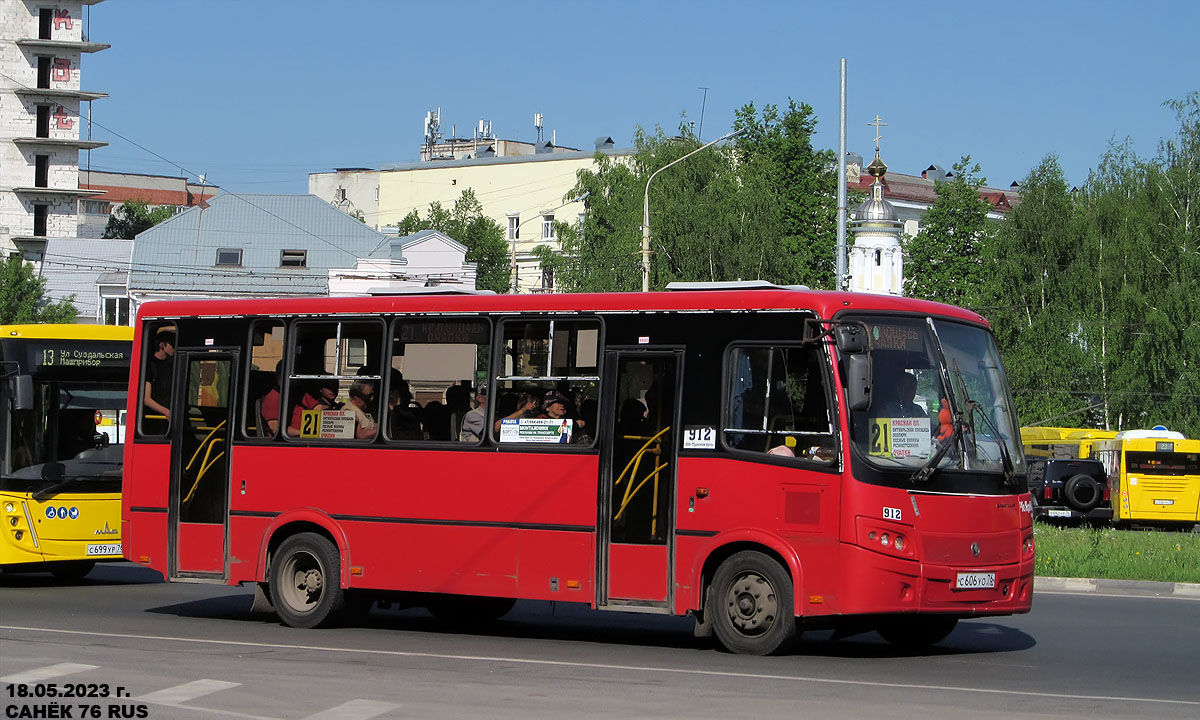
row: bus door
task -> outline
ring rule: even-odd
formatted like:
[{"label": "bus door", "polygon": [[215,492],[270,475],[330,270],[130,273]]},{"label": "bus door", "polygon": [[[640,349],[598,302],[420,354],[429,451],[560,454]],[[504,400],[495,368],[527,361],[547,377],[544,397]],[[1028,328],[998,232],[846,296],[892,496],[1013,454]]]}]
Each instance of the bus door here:
[{"label": "bus door", "polygon": [[597,606],[612,607],[670,608],[673,546],[675,524],[674,499],[678,437],[678,402],[683,350],[629,350],[610,350],[606,353],[601,458]]},{"label": "bus door", "polygon": [[183,373],[176,387],[172,416],[181,420],[172,422],[172,467],[169,512],[170,579],[202,579],[223,580],[228,576],[227,547],[229,508],[230,463],[235,383],[238,356],[236,351],[213,351],[179,349],[177,366]]}]

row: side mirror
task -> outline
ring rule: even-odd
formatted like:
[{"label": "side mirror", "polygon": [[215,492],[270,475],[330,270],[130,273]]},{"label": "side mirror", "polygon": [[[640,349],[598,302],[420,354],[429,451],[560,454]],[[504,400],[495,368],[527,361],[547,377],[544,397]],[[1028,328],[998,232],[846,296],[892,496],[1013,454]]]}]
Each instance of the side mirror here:
[{"label": "side mirror", "polygon": [[17,375],[12,379],[13,387],[13,410],[31,410],[34,406],[34,393],[32,376],[27,374]]},{"label": "side mirror", "polygon": [[871,378],[871,361],[870,356],[860,353],[846,356],[844,365],[847,402],[851,410],[860,411],[869,409],[871,402],[872,387]]},{"label": "side mirror", "polygon": [[859,324],[848,324],[846,325],[839,325],[834,328],[835,343],[839,351],[844,354],[854,354],[866,352],[867,346],[865,328]]}]

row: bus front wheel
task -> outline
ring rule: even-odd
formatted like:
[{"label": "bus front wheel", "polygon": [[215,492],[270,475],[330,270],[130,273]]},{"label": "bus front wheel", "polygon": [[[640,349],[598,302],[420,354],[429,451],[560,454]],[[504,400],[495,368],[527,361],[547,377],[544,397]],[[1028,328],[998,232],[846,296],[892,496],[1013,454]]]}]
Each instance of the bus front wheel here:
[{"label": "bus front wheel", "polygon": [[95,561],[71,561],[67,562],[52,563],[49,569],[52,575],[59,580],[70,581],[80,580],[90,572],[95,566]]},{"label": "bus front wheel", "polygon": [[706,618],[711,617],[713,628],[722,645],[730,651],[741,654],[766,655],[779,651],[796,633],[793,597],[793,584],[787,572],[776,560],[756,551],[741,551],[729,557],[718,568],[714,576],[711,595],[712,607],[705,610]]},{"label": "bus front wheel", "polygon": [[309,628],[326,626],[336,621],[345,609],[346,596],[340,585],[340,557],[336,547],[329,539],[314,533],[301,533],[286,539],[276,552],[271,566],[270,581],[270,595],[280,619],[290,627]]}]

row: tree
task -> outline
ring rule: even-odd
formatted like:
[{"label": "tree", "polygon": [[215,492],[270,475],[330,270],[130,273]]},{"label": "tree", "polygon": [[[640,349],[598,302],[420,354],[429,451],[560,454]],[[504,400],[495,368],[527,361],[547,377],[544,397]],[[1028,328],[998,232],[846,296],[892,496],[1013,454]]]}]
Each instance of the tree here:
[{"label": "tree", "polygon": [[[986,268],[979,308],[992,320],[1024,422],[1059,419],[1063,425],[1098,425],[1117,430],[1164,425],[1192,436],[1200,434],[1200,94],[1193,93],[1185,99],[1166,103],[1179,117],[1179,135],[1161,142],[1155,158],[1138,158],[1129,141],[1112,143],[1081,189],[1070,193],[1055,158],[1046,158],[1024,181],[1021,200],[990,241],[980,245]],[[1079,413],[1095,403],[1100,408]]]},{"label": "tree", "polygon": [[738,110],[734,128],[747,128],[737,141],[738,158],[747,165],[747,176],[759,175],[764,184],[775,190],[769,196],[778,214],[781,249],[792,260],[789,270],[790,282],[825,288],[834,288],[837,210],[837,158],[834,150],[814,150],[811,140],[817,129],[817,120],[811,105],[790,100],[788,110],[781,118],[775,105],[766,105],[758,119],[752,103]]},{"label": "tree", "polygon": [[44,296],[45,281],[34,273],[32,265],[15,256],[6,259],[0,267],[0,324],[37,323],[67,323],[74,322],[77,312],[73,304],[74,296],[50,304]]},{"label": "tree", "polygon": [[504,228],[482,213],[482,206],[471,187],[462,192],[452,209],[446,210],[439,201],[431,203],[427,217],[423,220],[415,209],[399,222],[399,231],[403,236],[424,229],[433,229],[443,233],[464,245],[467,249],[465,260],[476,264],[476,288],[505,293],[509,286],[507,245]]},{"label": "tree", "polygon": [[175,215],[177,210],[175,206],[163,205],[150,209],[147,201],[137,200],[129,200],[119,206],[110,218],[102,235],[106,239],[134,239],[136,235]]},{"label": "tree", "polygon": [[907,295],[968,307],[977,304],[984,275],[984,249],[995,233],[995,224],[986,217],[991,206],[979,196],[979,189],[986,183],[977,164],[971,165],[969,156],[964,156],[954,167],[954,179],[935,183],[937,198],[924,217],[921,233],[907,241],[905,248],[907,257],[905,285]]},{"label": "tree", "polygon": [[988,273],[981,287],[983,307],[977,307],[992,322],[1021,417],[1028,424],[1061,417],[1066,425],[1085,425],[1102,419],[1102,414],[1086,410],[1099,398],[1100,367],[1092,353],[1083,328],[1090,319],[1092,266],[1081,251],[1083,226],[1056,155],[1049,155],[1021,182],[1021,200],[998,227],[993,241],[981,249]]},{"label": "tree", "polygon": [[[740,109],[735,126],[744,131],[734,144],[706,149],[656,176],[649,190],[651,241],[651,287],[660,288],[672,281],[707,281],[753,279],[831,287],[833,283],[833,249],[836,232],[836,163],[832,152],[814,152],[810,142],[817,123],[809,106],[792,102],[782,118],[771,104],[759,114],[752,104]],[[652,135],[639,128],[635,135],[635,153],[628,161],[597,154],[594,169],[579,171],[577,184],[564,199],[587,194],[586,210],[581,228],[560,226],[561,257],[542,259],[555,267],[559,287],[571,291],[638,290],[641,286],[641,230],[647,182],[654,173],[702,146],[685,121],[671,138],[659,128]]]},{"label": "tree", "polygon": [[1147,161],[1137,157],[1127,143],[1113,144],[1089,179],[1081,200],[1088,231],[1084,250],[1096,267],[1093,286],[1095,324],[1088,328],[1101,365],[1101,387],[1107,424],[1118,429],[1165,425],[1192,435],[1200,433],[1200,189],[1200,94],[1193,93],[1184,100],[1168,102],[1180,121],[1179,136],[1160,144],[1158,156]]}]

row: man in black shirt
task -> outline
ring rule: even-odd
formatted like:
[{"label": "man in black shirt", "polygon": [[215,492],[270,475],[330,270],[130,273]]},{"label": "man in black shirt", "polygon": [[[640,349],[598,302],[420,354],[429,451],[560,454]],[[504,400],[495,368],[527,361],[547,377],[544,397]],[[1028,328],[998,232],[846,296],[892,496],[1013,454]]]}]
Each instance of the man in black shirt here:
[{"label": "man in black shirt", "polygon": [[[165,328],[155,335],[155,350],[150,357],[147,364],[145,386],[143,396],[146,415],[160,415],[169,421],[170,415],[170,401],[172,391],[176,337],[174,330]],[[166,427],[155,421],[154,426]],[[152,431],[147,427],[147,432]]]}]

